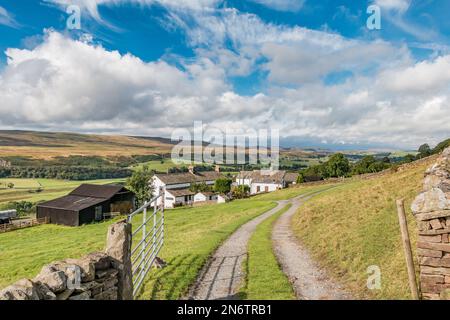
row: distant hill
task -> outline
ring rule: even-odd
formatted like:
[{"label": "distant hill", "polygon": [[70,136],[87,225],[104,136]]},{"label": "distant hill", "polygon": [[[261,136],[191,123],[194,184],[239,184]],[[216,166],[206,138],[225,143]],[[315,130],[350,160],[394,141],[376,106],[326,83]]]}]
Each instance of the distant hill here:
[{"label": "distant hill", "polygon": [[144,137],[139,137],[112,135],[101,135],[70,133],[48,132],[22,131],[8,131],[0,130],[0,158],[5,157],[20,157],[24,156],[33,158],[46,160],[58,157],[63,157],[71,155],[80,156],[90,156],[111,157],[139,155],[166,154],[171,152],[173,145],[169,139]]}]

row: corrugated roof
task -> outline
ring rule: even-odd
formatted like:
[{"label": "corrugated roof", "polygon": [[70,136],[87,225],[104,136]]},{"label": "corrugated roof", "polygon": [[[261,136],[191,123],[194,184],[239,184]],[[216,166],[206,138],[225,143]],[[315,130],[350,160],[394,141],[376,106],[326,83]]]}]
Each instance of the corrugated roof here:
[{"label": "corrugated roof", "polygon": [[208,171],[204,172],[197,172],[194,174],[188,172],[184,173],[160,174],[156,174],[154,175],[167,185],[174,184],[196,183],[216,180],[222,177],[222,175],[220,172],[212,171]]},{"label": "corrugated roof", "polygon": [[63,197],[46,202],[38,205],[40,207],[60,209],[71,211],[80,211],[89,207],[94,206],[103,202],[107,199],[99,198],[87,197],[72,195],[68,195]]},{"label": "corrugated roof", "polygon": [[89,197],[96,198],[109,199],[122,190],[124,187],[120,185],[98,185],[86,184],[82,184],[77,188],[70,193],[69,195],[79,196],[84,197]]},{"label": "corrugated roof", "polygon": [[165,191],[168,193],[169,193],[174,196],[177,197],[193,195],[196,194],[188,189],[170,189]]}]

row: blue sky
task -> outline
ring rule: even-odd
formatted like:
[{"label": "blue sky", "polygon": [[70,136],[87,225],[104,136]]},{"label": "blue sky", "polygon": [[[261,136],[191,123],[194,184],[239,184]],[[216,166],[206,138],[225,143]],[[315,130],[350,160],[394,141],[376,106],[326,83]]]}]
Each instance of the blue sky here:
[{"label": "blue sky", "polygon": [[[450,21],[446,14],[450,9],[450,2],[443,0],[375,0],[371,1],[253,0],[40,0],[16,1],[0,0],[0,84],[4,102],[0,109],[0,128],[12,129],[67,130],[73,131],[168,136],[177,128],[192,127],[193,121],[200,120],[207,125],[233,129],[279,128],[284,141],[298,141],[302,145],[389,146],[411,148],[423,142],[435,143],[449,135],[449,68]],[[81,30],[68,30],[66,8],[72,4],[78,5],[81,10]],[[381,30],[369,30],[366,25],[369,5],[377,5],[381,11]]]}]

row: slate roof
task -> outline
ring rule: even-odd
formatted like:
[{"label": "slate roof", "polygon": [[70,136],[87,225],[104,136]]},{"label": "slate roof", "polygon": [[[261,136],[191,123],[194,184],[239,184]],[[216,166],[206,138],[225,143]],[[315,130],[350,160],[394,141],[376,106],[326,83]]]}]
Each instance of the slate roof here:
[{"label": "slate roof", "polygon": [[172,195],[176,197],[187,196],[191,195],[195,195],[196,194],[188,189],[166,189],[166,192],[171,194]]},{"label": "slate roof", "polygon": [[80,211],[89,207],[94,206],[106,201],[106,199],[102,198],[83,197],[83,196],[68,195],[63,197],[43,203],[38,205],[40,207],[51,208],[72,211]]},{"label": "slate roof", "polygon": [[293,183],[297,182],[298,176],[299,178],[299,173],[286,173],[285,177],[284,178],[287,183]]},{"label": "slate roof", "polygon": [[251,179],[252,183],[282,184],[285,179],[284,178],[286,174],[286,171],[280,170],[275,170],[271,172],[269,171],[260,170],[256,170],[254,171],[244,171],[240,172],[237,178],[240,179]]},{"label": "slate roof", "polygon": [[124,191],[128,192],[123,186],[119,185],[100,185],[86,184],[83,184],[68,194],[71,195],[85,197],[91,197],[96,198],[109,199],[124,189]]},{"label": "slate roof", "polygon": [[158,173],[154,175],[167,185],[175,184],[196,183],[216,180],[222,177],[222,175],[220,172],[212,171],[207,171],[205,172],[197,172],[194,174],[188,172],[184,173],[179,173],[163,174]]}]

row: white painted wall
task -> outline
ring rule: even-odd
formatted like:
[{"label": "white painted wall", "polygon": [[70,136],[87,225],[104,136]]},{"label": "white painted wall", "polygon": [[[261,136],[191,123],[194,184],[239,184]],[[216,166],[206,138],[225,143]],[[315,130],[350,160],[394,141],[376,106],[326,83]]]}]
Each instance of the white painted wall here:
[{"label": "white painted wall", "polygon": [[[260,183],[252,183],[250,192],[252,195],[255,194],[267,192],[272,192],[282,188],[284,187],[280,184],[276,184]],[[259,192],[257,191],[258,187],[260,187],[260,191]],[[266,186],[268,189],[268,191],[265,190]]]}]

